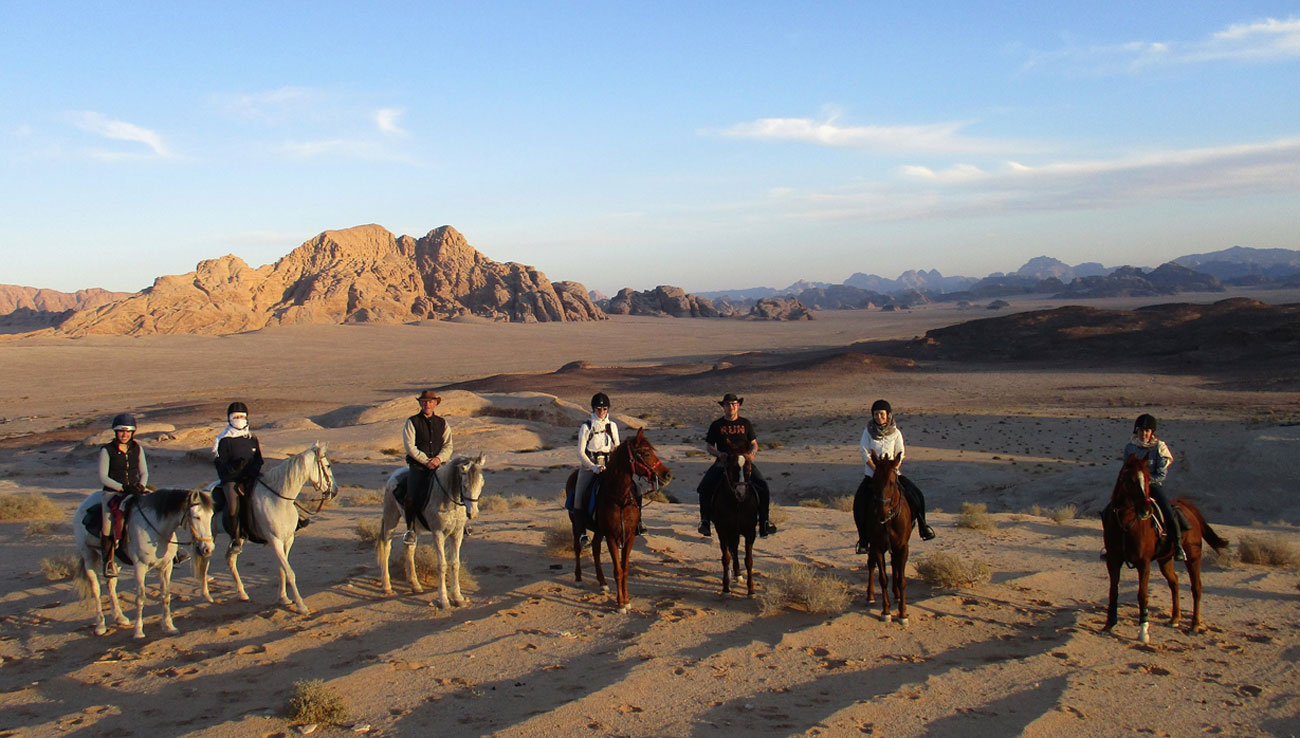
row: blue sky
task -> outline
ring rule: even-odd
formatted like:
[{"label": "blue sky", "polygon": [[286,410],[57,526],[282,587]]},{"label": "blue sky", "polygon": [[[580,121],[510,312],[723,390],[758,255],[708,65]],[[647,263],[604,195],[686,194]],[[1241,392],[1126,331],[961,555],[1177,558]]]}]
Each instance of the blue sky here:
[{"label": "blue sky", "polygon": [[416,236],[450,223],[493,260],[522,262],[601,291],[674,284],[692,291],[844,279],[858,271],[893,277],[913,267],[974,276],[1015,269],[1032,256],[1153,266],[1180,255],[1230,247],[1300,248],[1300,2],[986,3],[785,2],[167,3],[0,2],[0,282],[67,290],[95,286],[135,292],[160,275],[190,272],[199,260],[234,252],[254,266],[272,262],[321,231],[368,223]]}]

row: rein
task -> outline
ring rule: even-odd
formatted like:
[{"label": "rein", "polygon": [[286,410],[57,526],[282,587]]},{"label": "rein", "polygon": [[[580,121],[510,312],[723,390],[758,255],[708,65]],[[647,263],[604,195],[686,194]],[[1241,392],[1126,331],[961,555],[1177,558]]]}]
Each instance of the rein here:
[{"label": "rein", "polygon": [[[191,541],[183,542],[179,540],[174,529],[168,542],[180,545],[188,543],[192,544],[196,542],[213,542],[215,538],[200,536],[194,527],[196,520],[191,511],[196,507],[201,506],[201,500],[188,503],[184,516],[184,522],[191,536]],[[135,507],[145,524],[160,540],[164,537],[150,519],[144,510],[138,508],[138,500]]]},{"label": "rein", "polygon": [[[322,493],[320,497],[307,500],[316,502],[316,510],[310,510],[300,502],[301,494],[291,497],[283,494],[269,485],[260,473],[257,478],[258,483],[278,498],[292,502],[297,509],[310,517],[319,514],[323,508],[324,504],[334,497],[325,490],[320,489],[319,482],[312,480],[313,486]],[[316,464],[321,477],[329,476],[325,471],[324,465],[318,456]]]},{"label": "rein", "polygon": [[[464,492],[464,484],[457,484],[457,493],[454,497],[438,477],[435,469],[432,477],[435,483],[442,492],[444,497],[454,504],[464,507],[468,510],[469,505],[478,502],[481,496],[472,498],[466,498]],[[459,472],[455,476],[460,477]]]}]

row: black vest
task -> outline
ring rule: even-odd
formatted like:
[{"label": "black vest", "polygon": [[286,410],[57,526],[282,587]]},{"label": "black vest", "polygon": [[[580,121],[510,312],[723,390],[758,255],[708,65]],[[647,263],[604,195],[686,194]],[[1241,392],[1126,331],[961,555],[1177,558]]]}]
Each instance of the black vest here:
[{"label": "black vest", "polygon": [[[116,440],[106,443],[101,447],[107,451],[109,461],[108,474],[109,478],[125,486],[138,486],[140,481],[140,448],[137,442],[133,440],[129,442],[127,451],[123,452],[119,450]],[[104,491],[113,491],[105,487]]]},{"label": "black vest", "polygon": [[214,462],[222,483],[237,482],[250,483],[256,480],[262,466],[260,445],[256,436],[228,436],[221,439],[218,445],[218,455]]},{"label": "black vest", "polygon": [[[431,458],[439,454],[443,446],[443,438],[446,428],[446,420],[436,415],[427,418],[422,414],[417,414],[408,419],[415,429],[415,447]],[[408,454],[406,458],[409,465],[424,466]]]}]

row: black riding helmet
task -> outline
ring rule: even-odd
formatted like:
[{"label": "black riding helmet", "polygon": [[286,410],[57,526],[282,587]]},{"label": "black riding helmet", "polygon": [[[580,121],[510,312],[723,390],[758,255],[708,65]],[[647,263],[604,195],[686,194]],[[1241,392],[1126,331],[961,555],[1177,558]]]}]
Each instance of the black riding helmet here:
[{"label": "black riding helmet", "polygon": [[593,410],[600,409],[610,409],[610,399],[604,392],[598,392],[591,397],[591,406]]},{"label": "black riding helmet", "polygon": [[119,430],[125,430],[136,431],[136,421],[133,415],[128,413],[118,413],[112,420],[112,428],[114,431]]},{"label": "black riding helmet", "polygon": [[236,401],[229,404],[227,411],[228,416],[235,413],[241,413],[248,414],[248,409],[244,402]]},{"label": "black riding helmet", "polygon": [[892,415],[892,408],[889,402],[883,399],[879,399],[872,404],[871,409],[871,414],[873,415],[878,411],[883,410],[891,415]]},{"label": "black riding helmet", "polygon": [[1134,433],[1148,429],[1154,432],[1157,430],[1157,419],[1152,415],[1144,413],[1137,418],[1134,425]]}]

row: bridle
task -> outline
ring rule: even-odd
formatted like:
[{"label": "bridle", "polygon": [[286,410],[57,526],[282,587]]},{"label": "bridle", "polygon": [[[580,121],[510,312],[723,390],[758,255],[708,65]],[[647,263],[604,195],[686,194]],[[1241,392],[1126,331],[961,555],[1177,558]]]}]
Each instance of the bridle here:
[{"label": "bridle", "polygon": [[659,475],[656,473],[655,468],[646,463],[634,450],[634,444],[628,443],[626,447],[631,468],[634,475],[639,475],[647,479],[650,483],[652,492],[659,490]]},{"label": "bridle", "polygon": [[436,469],[431,476],[433,481],[442,491],[444,497],[454,504],[460,505],[468,510],[469,506],[478,502],[481,496],[481,491],[479,496],[469,498],[465,496],[465,485],[463,481],[464,472],[458,465],[455,469],[455,475],[457,482],[453,485],[456,489],[455,496],[446,488],[438,477]]},{"label": "bridle", "polygon": [[316,491],[321,493],[320,497],[313,500],[317,503],[314,512],[300,503],[301,495],[287,496],[270,486],[259,473],[257,480],[260,484],[278,498],[291,502],[301,511],[309,516],[319,514],[325,504],[337,496],[337,487],[327,460],[322,452],[318,451],[315,453],[316,475],[311,480]]},{"label": "bridle", "polygon": [[[191,492],[185,513],[183,522],[191,536],[192,540],[188,542],[179,541],[174,530],[169,542],[180,545],[201,542],[214,542],[214,538],[210,536],[202,536],[196,528],[198,521],[197,517],[193,512],[194,508],[203,506],[202,496],[197,492]],[[139,509],[138,501],[136,507],[146,526],[161,540],[162,535],[143,509]]]}]

